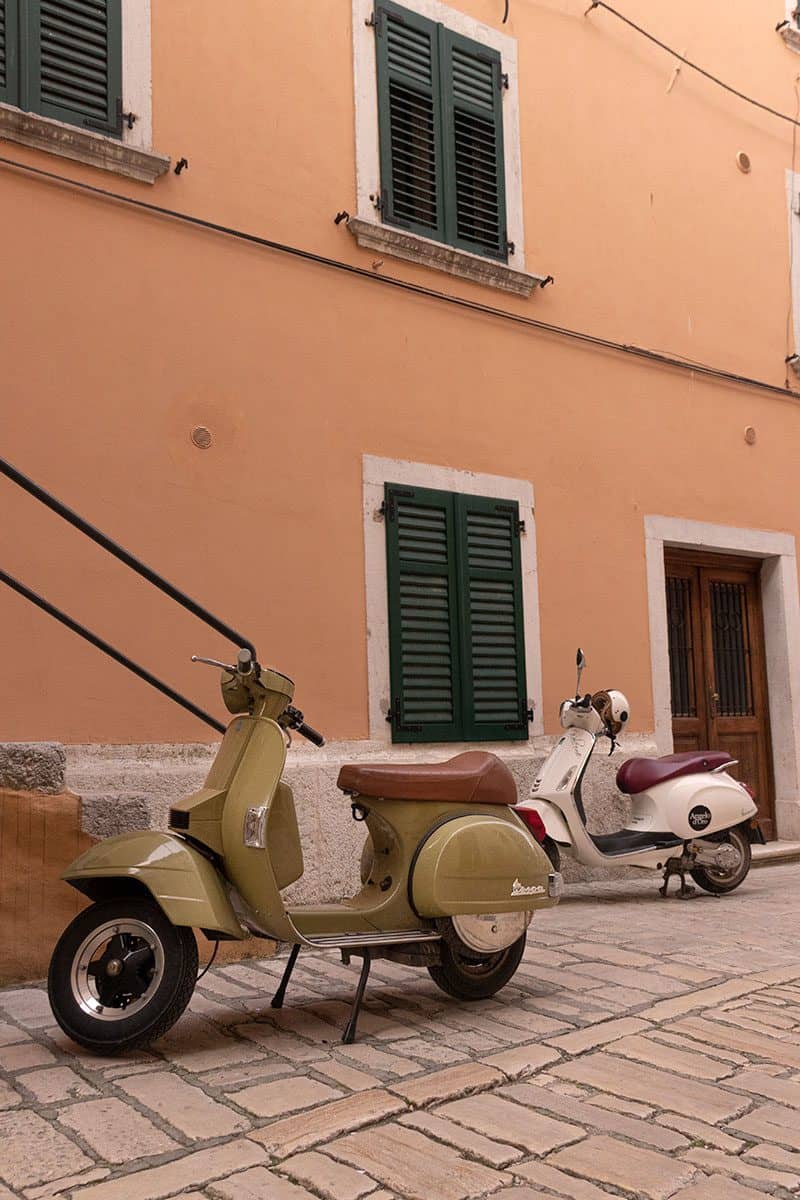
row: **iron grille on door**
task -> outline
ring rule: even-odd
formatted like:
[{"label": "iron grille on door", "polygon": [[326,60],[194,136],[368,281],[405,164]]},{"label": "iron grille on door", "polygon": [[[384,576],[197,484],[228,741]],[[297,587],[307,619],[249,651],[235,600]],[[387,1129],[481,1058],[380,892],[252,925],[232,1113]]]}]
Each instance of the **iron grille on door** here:
[{"label": "iron grille on door", "polygon": [[697,713],[694,665],[694,650],[692,642],[691,601],[691,579],[678,577],[668,577],[666,581],[667,589],[668,629],[672,717],[695,717]]},{"label": "iron grille on door", "polygon": [[718,716],[739,716],[754,715],[748,610],[744,584],[712,581],[710,585],[711,625],[716,684],[718,696],[717,706]]}]

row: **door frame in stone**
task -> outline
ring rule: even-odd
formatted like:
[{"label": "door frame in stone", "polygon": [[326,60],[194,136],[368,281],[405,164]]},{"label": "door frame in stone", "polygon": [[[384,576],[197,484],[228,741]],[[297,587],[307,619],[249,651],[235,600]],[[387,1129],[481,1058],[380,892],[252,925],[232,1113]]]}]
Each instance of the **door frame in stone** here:
[{"label": "door frame in stone", "polygon": [[744,556],[761,560],[760,571],[775,793],[776,830],[778,838],[800,838],[800,612],[795,539],[791,534],[726,526],[649,514],[644,518],[655,734],[659,755],[673,752],[664,553],[668,548],[701,550]]}]

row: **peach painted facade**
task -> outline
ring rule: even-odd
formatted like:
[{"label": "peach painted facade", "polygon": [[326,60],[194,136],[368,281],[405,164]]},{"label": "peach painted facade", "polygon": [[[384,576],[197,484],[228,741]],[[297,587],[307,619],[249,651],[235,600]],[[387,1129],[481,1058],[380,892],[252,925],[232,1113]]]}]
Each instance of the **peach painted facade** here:
[{"label": "peach painted facade", "polygon": [[[671,749],[663,567],[664,545],[699,546],[762,559],[766,655],[779,834],[799,835],[800,652],[794,539],[800,534],[797,400],[625,355],[405,292],[1,166],[3,455],[256,641],[262,656],[297,680],[297,702],[330,739],[385,741],[385,602],[374,535],[381,459],[431,485],[535,497],[526,519],[525,624],[533,742],[556,731],[559,700],[574,686],[574,649],[580,641],[590,661],[589,687],[623,687],[632,702],[632,729]],[[407,7],[499,44],[514,64],[503,102],[509,219],[517,223],[509,267],[555,283],[524,296],[359,244],[337,212],[381,223],[363,204],[380,185],[371,132],[369,71],[361,0],[240,0],[232,18],[209,0],[152,0],[152,19],[124,57],[143,97],[152,81],[152,138],[138,129],[139,147],[172,160],[151,184],[9,139],[0,148],[6,158],[470,301],[783,386],[794,343],[790,252],[793,127],[710,84],[599,7],[584,17],[587,0],[512,0],[505,25],[503,0],[408,0]],[[188,661],[192,653],[226,658],[227,645],[2,480],[1,566],[218,714],[215,677]],[[124,743],[209,741],[209,731],[4,588],[0,593],[3,671],[2,740]],[[653,4],[624,0],[623,13],[731,84],[779,111],[794,114],[800,58],[774,27],[786,17],[784,0]],[[198,425],[211,431],[211,447],[199,450],[189,436]]]}]

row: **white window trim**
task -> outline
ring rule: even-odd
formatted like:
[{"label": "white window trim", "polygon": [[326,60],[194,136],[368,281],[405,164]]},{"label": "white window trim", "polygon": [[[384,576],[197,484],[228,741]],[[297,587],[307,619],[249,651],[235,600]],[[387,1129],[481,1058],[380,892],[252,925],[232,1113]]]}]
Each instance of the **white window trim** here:
[{"label": "white window trim", "polygon": [[430,265],[507,290],[528,296],[534,285],[543,283],[543,276],[526,273],[523,209],[517,40],[436,0],[401,0],[403,6],[462,35],[498,51],[502,57],[503,71],[509,75],[509,87],[503,93],[503,123],[507,235],[515,248],[507,263],[469,253],[381,223],[371,196],[380,193],[380,164],[376,52],[374,29],[367,23],[373,11],[375,0],[352,0],[356,137],[357,219],[350,223],[351,231],[364,246]]},{"label": "white window trim", "polygon": [[779,31],[786,44],[796,51],[800,52],[800,27],[795,13],[798,7],[798,0],[785,0],[785,20],[789,23],[782,26]]},{"label": "white window trim", "polygon": [[123,109],[136,115],[132,130],[124,126],[121,140],[65,122],[22,110],[12,105],[0,104],[0,137],[139,180],[151,183],[169,168],[170,158],[152,151],[152,99],[151,0],[121,0]]},{"label": "white window trim", "polygon": [[800,611],[795,538],[786,533],[708,524],[703,522],[653,515],[644,517],[645,534],[655,736],[659,755],[673,752],[664,547],[714,551],[752,557],[762,560],[760,572],[776,807],[776,825],[779,838],[800,838]]},{"label": "white window trim", "polygon": [[[789,248],[791,273],[792,318],[794,339],[793,352],[800,354],[800,174],[786,169],[786,190],[788,217]],[[796,373],[800,376],[800,358],[791,363]]]},{"label": "white window trim", "polygon": [[[518,502],[527,531],[520,538],[527,689],[529,706],[533,707],[534,719],[529,728],[530,737],[543,735],[541,655],[535,517],[533,484],[527,481],[414,462],[363,455],[363,516],[364,526],[370,739],[391,745],[391,728],[385,717],[391,704],[388,611],[388,593],[385,525],[380,509],[384,499],[384,483],[397,483]],[[508,748],[521,743],[502,743]]]}]

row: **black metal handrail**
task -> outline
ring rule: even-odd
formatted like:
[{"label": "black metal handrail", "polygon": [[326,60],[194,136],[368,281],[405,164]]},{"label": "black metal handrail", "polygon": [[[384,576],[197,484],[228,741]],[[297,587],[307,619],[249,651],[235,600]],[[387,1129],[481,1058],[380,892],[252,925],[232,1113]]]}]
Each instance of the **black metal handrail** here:
[{"label": "black metal handrail", "polygon": [[54,618],[179,705],[219,732],[224,733],[226,727],[209,714],[108,643],[0,568],[0,581]]},{"label": "black metal handrail", "polygon": [[257,659],[256,649],[252,642],[186,594],[90,523],[3,458],[0,458],[0,473],[12,481],[108,552],[128,566],[145,579],[232,642],[239,648],[247,648],[252,652],[253,658]]},{"label": "black metal handrail", "polygon": [[[257,662],[257,655],[254,644],[117,543],[4,459],[0,457],[0,474],[6,477],[101,547],[240,648],[247,648]],[[5,571],[0,570],[0,581],[74,632],[177,704],[219,732],[224,734],[226,726],[140,665]]]}]

